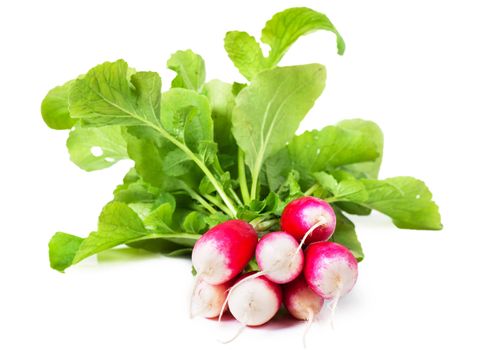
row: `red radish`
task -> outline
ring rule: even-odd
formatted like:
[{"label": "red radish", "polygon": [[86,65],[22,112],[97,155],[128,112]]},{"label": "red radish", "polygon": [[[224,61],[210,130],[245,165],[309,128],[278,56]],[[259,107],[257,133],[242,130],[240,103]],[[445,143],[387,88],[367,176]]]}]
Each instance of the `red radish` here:
[{"label": "red radish", "polygon": [[[233,337],[221,343],[228,343],[236,339],[247,326],[259,326],[269,321],[278,311],[282,302],[282,292],[279,285],[272,282],[265,277],[260,275],[255,277],[256,272],[250,272],[241,276],[235,283],[233,293],[229,292],[227,297],[228,301],[228,305],[230,312],[242,325]],[[220,321],[222,313],[220,313]]]},{"label": "red radish", "polygon": [[[263,276],[259,276],[256,278],[247,280],[236,287],[229,299],[228,304],[231,314],[241,323],[248,326],[256,326],[261,325],[269,321],[278,311],[282,301],[282,293],[280,287]],[[241,280],[255,273],[254,272],[241,276]]]},{"label": "red radish", "polygon": [[336,299],[348,293],[352,289],[356,282],[358,275],[358,271],[357,260],[347,248],[340,244],[332,242],[318,242],[309,245],[305,252],[305,260],[304,275],[308,284],[313,291],[325,299]]},{"label": "red radish", "polygon": [[324,303],[324,299],[313,291],[308,285],[302,275],[291,282],[283,286],[283,298],[284,304],[291,315],[300,320],[309,320],[319,313]]},{"label": "red radish", "polygon": [[197,272],[197,276],[210,284],[221,284],[227,282],[239,274],[250,260],[254,253],[258,238],[257,234],[253,227],[245,221],[239,220],[230,220],[215,226],[204,234],[196,243],[193,249],[192,256],[192,263]]},{"label": "red radish", "polygon": [[295,238],[291,235],[285,232],[272,232],[263,236],[259,241],[257,245],[255,254],[258,265],[262,272],[270,281],[280,284],[287,283],[299,276],[303,268],[304,255]]},{"label": "red radish", "polygon": [[317,198],[309,196],[305,196],[292,201],[286,205],[281,217],[281,228],[295,237],[297,241],[301,241],[300,246],[304,243],[309,243],[328,240],[332,235],[335,229],[336,223],[336,216],[332,207],[327,202]]},{"label": "red radish", "polygon": [[218,285],[213,285],[209,284],[202,279],[198,279],[192,297],[190,314],[191,312],[191,317],[198,316],[202,316],[208,318],[213,318],[218,316],[226,297],[228,288],[232,285],[230,282]]},{"label": "red radish", "polygon": [[305,261],[304,274],[306,281],[311,289],[320,296],[330,301],[328,306],[331,311],[330,319],[332,328],[335,309],[340,297],[349,293],[357,281],[358,271],[357,260],[347,248],[337,243],[331,242],[318,242],[309,245],[305,252]]},{"label": "red radish", "polygon": [[315,316],[319,313],[322,308],[324,303],[324,299],[313,291],[308,285],[302,275],[291,282],[283,286],[283,298],[284,304],[291,315],[298,319],[307,321],[306,327],[303,336],[303,344],[306,348],[306,336],[310,328]]}]

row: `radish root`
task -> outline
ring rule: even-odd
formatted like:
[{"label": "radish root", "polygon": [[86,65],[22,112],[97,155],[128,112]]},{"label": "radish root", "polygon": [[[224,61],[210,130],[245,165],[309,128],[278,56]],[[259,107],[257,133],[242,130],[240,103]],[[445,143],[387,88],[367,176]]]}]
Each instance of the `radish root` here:
[{"label": "radish root", "polygon": [[226,340],[218,340],[223,344],[227,344],[233,342],[237,337],[241,335],[241,334],[244,330],[246,327],[246,325],[245,324],[241,324],[241,325],[235,334],[230,338]]},{"label": "radish root", "polygon": [[312,226],[310,227],[301,240],[292,258],[294,261],[294,259],[301,249],[309,235],[317,228],[320,226],[327,224],[328,220],[324,217],[322,217],[319,221]]},{"label": "radish root", "polygon": [[[226,340],[218,340],[223,344],[227,344],[233,342],[237,337],[241,335],[244,330],[247,326],[245,321],[244,323],[242,323],[235,334],[230,338]],[[247,320],[248,311],[246,311],[243,316],[244,319]]]},{"label": "radish root", "polygon": [[333,298],[327,306],[327,307],[330,311],[329,321],[332,331],[334,328],[334,319],[336,308],[342,292],[342,282],[338,280],[338,288],[337,288],[335,296]]},{"label": "radish root", "polygon": [[313,311],[309,308],[308,309],[308,316],[306,322],[305,328],[302,337],[303,347],[306,348],[307,346],[306,339],[313,322],[314,316],[314,315]]}]

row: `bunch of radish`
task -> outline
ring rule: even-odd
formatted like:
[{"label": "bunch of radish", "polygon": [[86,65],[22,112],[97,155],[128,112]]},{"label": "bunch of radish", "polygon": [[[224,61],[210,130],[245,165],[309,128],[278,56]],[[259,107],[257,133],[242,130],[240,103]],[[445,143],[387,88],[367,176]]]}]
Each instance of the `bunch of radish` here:
[{"label": "bunch of radish", "polygon": [[[281,231],[265,233],[260,239],[254,228],[247,222],[240,220],[232,220],[219,224],[208,231],[197,241],[192,254],[192,261],[197,274],[194,288],[191,299],[191,316],[220,317],[227,310],[244,326],[258,326],[264,324],[273,318],[283,304],[292,316],[300,320],[308,321],[307,330],[314,317],[327,305],[333,312],[339,299],[352,289],[358,277],[357,261],[350,251],[340,244],[328,241],[332,237],[336,223],[336,217],[333,209],[326,201],[313,197],[302,197],[289,203],[285,208],[281,217]],[[241,274],[254,255],[260,270]]]}]

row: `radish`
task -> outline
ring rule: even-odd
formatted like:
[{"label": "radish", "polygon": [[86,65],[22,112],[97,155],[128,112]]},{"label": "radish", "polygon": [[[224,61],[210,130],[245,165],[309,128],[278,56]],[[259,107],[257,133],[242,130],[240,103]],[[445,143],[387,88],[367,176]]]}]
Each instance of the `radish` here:
[{"label": "radish", "polygon": [[328,240],[332,235],[335,229],[336,223],[336,216],[332,207],[327,202],[317,198],[309,196],[305,196],[292,201],[286,205],[281,217],[281,229],[292,235],[299,241],[301,246],[305,243],[309,243]]},{"label": "radish", "polygon": [[319,313],[324,303],[324,299],[313,291],[306,282],[305,278],[302,275],[291,282],[283,286],[283,298],[284,304],[291,315],[300,320],[309,320]]},{"label": "radish", "polygon": [[[241,323],[248,326],[259,326],[269,321],[278,311],[282,301],[282,293],[279,286],[263,276],[259,276],[253,279],[247,280],[237,286],[233,291],[229,298],[228,303],[229,309],[232,315]],[[242,276],[240,280],[242,280],[256,272],[252,272]]]},{"label": "radish", "polygon": [[227,291],[231,284],[230,282],[218,285],[213,285],[209,284],[202,279],[198,279],[192,297],[190,317],[201,316],[208,318],[213,318],[218,316],[224,302],[225,302]]},{"label": "radish", "polygon": [[271,281],[280,284],[288,283],[299,276],[303,268],[304,255],[295,238],[291,235],[285,232],[280,231],[278,232],[272,232],[265,235],[260,239],[257,245],[255,254],[257,263],[261,270],[260,274],[264,275]]},{"label": "radish", "polygon": [[347,248],[340,244],[332,242],[319,242],[309,245],[305,252],[305,260],[304,275],[308,284],[313,291],[325,299],[331,299],[338,298],[348,293],[352,289],[356,282],[358,275],[358,271],[357,260]]},{"label": "radish", "polygon": [[263,276],[258,276],[249,280],[249,277],[254,277],[255,272],[251,272],[243,275],[237,280],[233,292],[228,294],[228,305],[230,312],[242,325],[235,335],[222,343],[228,343],[236,339],[247,326],[259,326],[269,321],[279,310],[282,300],[282,293],[279,286]]},{"label": "radish", "polygon": [[207,283],[215,285],[227,282],[239,274],[252,257],[257,243],[258,237],[256,232],[252,226],[246,222],[241,220],[230,220],[215,226],[204,234],[196,243],[193,249],[192,256],[192,262],[194,267],[197,272],[197,279],[201,278]]},{"label": "radish", "polygon": [[330,301],[329,307],[331,311],[330,319],[333,320],[334,312],[339,299],[350,292],[357,280],[358,272],[357,260],[347,248],[337,243],[331,242],[318,242],[309,245],[305,252],[305,259],[304,276],[310,288],[316,293],[325,299]]},{"label": "radish", "polygon": [[308,285],[302,275],[291,282],[283,286],[283,298],[284,304],[291,315],[298,319],[307,321],[304,333],[303,334],[303,346],[306,347],[306,336],[310,328],[315,316],[319,313],[322,308],[324,303],[324,299],[313,291]]}]

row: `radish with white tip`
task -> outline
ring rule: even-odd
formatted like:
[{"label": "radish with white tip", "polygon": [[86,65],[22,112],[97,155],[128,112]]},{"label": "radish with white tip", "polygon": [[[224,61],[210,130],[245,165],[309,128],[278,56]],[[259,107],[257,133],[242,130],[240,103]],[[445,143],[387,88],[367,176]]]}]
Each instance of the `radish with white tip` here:
[{"label": "radish with white tip", "polygon": [[303,335],[303,346],[306,347],[306,336],[317,313],[318,315],[324,304],[324,299],[313,291],[308,285],[301,274],[300,276],[289,283],[283,286],[283,301],[286,308],[293,317],[300,320],[306,321],[306,326]]},{"label": "radish with white tip", "polygon": [[312,290],[323,298],[330,302],[329,306],[331,311],[331,315],[330,319],[333,320],[334,312],[339,299],[350,292],[356,283],[358,275],[358,267],[357,260],[347,248],[340,244],[332,242],[318,242],[309,245],[305,252],[305,257],[304,276],[307,283]]},{"label": "radish with white tip", "polygon": [[197,273],[197,277],[202,279],[209,284],[221,284],[229,281],[238,275],[244,268],[253,256],[258,239],[257,233],[251,225],[244,221],[240,220],[230,220],[215,226],[204,234],[196,243],[192,252],[192,263]]},{"label": "radish with white tip", "polygon": [[259,276],[252,279],[245,279],[256,272],[251,272],[241,276],[240,281],[245,280],[234,288],[233,293],[229,294],[228,305],[230,313],[243,325],[232,338],[223,343],[231,342],[241,333],[246,326],[259,326],[264,324],[273,318],[279,310],[282,300],[282,294],[280,286],[272,282],[264,276]]},{"label": "radish with white tip", "polygon": [[302,271],[304,260],[304,255],[298,243],[294,237],[286,232],[279,231],[268,233],[261,238],[257,245],[255,254],[257,263],[263,275],[273,282],[280,284],[288,283],[297,278]]},{"label": "radish with white tip", "polygon": [[191,308],[190,312],[192,317],[201,316],[207,318],[214,318],[218,316],[225,301],[228,289],[231,285],[231,282],[218,285],[212,285],[201,279],[198,279],[192,297]]},{"label": "radish with white tip", "polygon": [[283,211],[281,218],[281,229],[294,236],[296,240],[300,241],[300,248],[304,243],[309,244],[313,242],[324,241],[328,240],[332,235],[336,226],[336,216],[332,207],[325,201],[315,197],[305,196],[294,200],[287,204]]}]

